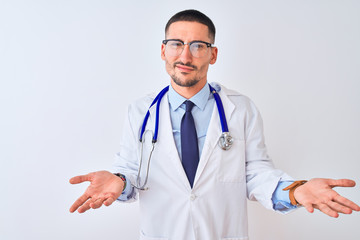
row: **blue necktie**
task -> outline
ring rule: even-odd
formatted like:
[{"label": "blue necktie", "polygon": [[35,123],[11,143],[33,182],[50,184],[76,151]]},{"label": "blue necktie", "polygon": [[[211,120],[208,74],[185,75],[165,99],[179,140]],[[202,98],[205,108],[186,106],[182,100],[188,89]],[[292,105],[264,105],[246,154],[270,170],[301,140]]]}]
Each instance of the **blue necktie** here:
[{"label": "blue necktie", "polygon": [[181,124],[181,140],[182,162],[183,166],[191,186],[192,188],[198,164],[199,160],[199,153],[197,135],[193,115],[192,117],[191,111],[194,105],[191,101],[185,101],[186,107],[186,111],[182,119]]}]

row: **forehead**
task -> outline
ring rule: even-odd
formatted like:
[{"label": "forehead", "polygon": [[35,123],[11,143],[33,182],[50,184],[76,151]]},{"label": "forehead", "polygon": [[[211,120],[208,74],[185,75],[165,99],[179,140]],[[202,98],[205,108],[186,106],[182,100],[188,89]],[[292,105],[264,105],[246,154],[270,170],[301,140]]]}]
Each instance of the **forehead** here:
[{"label": "forehead", "polygon": [[170,25],[166,34],[166,38],[169,39],[179,39],[187,42],[190,41],[197,40],[210,41],[209,35],[209,31],[207,26],[203,24],[197,22],[181,21],[177,21],[179,22],[175,22]]}]

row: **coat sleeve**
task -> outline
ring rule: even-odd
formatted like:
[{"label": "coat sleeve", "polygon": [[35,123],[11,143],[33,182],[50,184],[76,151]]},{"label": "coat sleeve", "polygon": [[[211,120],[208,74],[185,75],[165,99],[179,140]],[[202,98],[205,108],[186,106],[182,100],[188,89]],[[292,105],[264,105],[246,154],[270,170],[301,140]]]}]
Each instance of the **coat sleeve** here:
[{"label": "coat sleeve", "polygon": [[273,209],[272,196],[279,182],[282,181],[292,180],[292,178],[282,171],[275,168],[272,161],[268,155],[265,143],[262,118],[258,110],[251,100],[249,100],[247,114],[245,122],[245,131],[246,149],[245,148],[246,163],[247,197],[251,200],[257,200],[265,207],[269,209]]},{"label": "coat sleeve", "polygon": [[[136,183],[137,176],[139,164],[138,150],[140,145],[138,137],[138,127],[137,127],[139,120],[136,113],[136,108],[134,105],[130,105],[127,112],[124,123],[120,144],[119,152],[115,156],[115,160],[113,168],[115,172],[121,173],[125,175],[127,180],[127,184],[132,184]],[[124,202],[132,202],[138,200],[138,190],[132,187],[128,196],[122,196],[118,199]]]}]

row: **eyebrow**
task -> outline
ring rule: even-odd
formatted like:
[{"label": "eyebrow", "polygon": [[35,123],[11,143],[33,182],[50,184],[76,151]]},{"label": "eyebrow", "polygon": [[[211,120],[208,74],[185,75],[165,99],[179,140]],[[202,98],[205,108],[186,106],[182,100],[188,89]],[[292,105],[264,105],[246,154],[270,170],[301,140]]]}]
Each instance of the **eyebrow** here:
[{"label": "eyebrow", "polygon": [[212,44],[212,43],[201,40],[193,40],[189,42],[186,42],[180,39],[175,39],[172,38],[168,39],[164,39],[168,41],[171,40],[180,41],[184,43],[188,43],[197,42],[209,43]]}]

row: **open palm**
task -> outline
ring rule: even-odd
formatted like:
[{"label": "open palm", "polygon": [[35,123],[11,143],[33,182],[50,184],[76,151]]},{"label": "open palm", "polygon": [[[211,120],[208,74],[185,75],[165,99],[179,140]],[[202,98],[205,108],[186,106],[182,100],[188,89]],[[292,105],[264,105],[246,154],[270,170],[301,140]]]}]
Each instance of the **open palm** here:
[{"label": "open palm", "polygon": [[70,212],[74,212],[78,209],[78,213],[83,213],[91,208],[95,209],[101,207],[104,203],[105,207],[110,205],[119,197],[123,190],[124,186],[124,182],[118,177],[111,173],[107,171],[97,171],[99,172],[94,172],[84,175],[77,176],[70,179],[69,182],[72,184],[78,184],[86,181],[90,181],[90,184],[83,195],[76,200],[70,208]]}]

